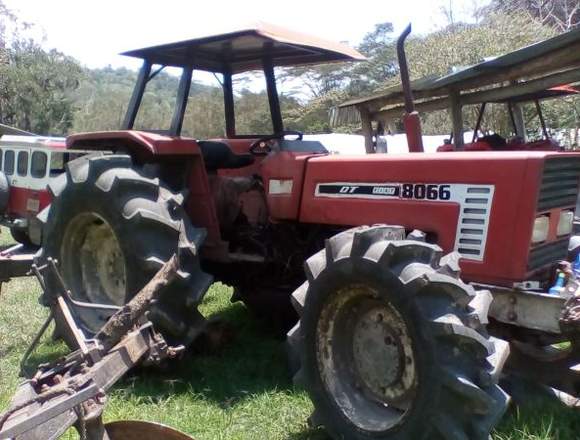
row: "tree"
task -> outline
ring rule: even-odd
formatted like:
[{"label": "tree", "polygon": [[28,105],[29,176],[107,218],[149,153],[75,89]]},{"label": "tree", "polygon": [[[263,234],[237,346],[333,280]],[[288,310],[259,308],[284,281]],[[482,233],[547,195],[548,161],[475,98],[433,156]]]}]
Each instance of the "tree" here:
[{"label": "tree", "polygon": [[549,26],[560,32],[564,32],[576,27],[580,26],[580,2],[577,0],[492,0],[489,9],[510,13],[519,12],[524,12],[534,19],[545,25]]},{"label": "tree", "polygon": [[350,95],[357,95],[365,93],[370,93],[390,79],[397,75],[398,69],[396,54],[395,39],[393,35],[393,24],[388,22],[376,24],[372,32],[367,33],[360,44],[357,49],[368,58],[368,62],[355,65],[349,73],[350,77],[349,86],[347,90]]},{"label": "tree", "polygon": [[0,67],[0,75],[3,79],[4,86],[0,91],[0,119],[5,123],[16,126],[25,130],[43,134],[65,134],[73,124],[74,108],[72,103],[71,94],[78,85],[81,74],[81,67],[77,61],[55,50],[45,52],[35,41],[21,41],[12,42],[12,47],[7,49],[8,63]]},{"label": "tree", "polygon": [[[555,35],[554,29],[542,25],[525,13],[490,12],[477,24],[456,23],[441,30],[424,36],[410,38],[407,48],[411,77],[415,79],[433,75],[441,76],[449,73],[455,68],[477,64],[486,58],[504,54]],[[451,122],[447,111],[440,111],[423,115],[425,134],[439,134],[451,131]],[[484,126],[492,129],[497,132],[507,133],[510,129],[510,122],[507,114],[502,106],[490,106],[486,111]],[[467,107],[464,112],[467,126],[474,127],[477,114],[476,109]]]}]

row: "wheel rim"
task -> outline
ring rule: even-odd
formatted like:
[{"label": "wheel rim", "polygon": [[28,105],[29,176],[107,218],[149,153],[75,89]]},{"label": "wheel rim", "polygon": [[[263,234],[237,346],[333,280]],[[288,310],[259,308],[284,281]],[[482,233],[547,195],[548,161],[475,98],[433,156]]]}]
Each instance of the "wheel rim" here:
[{"label": "wheel rim", "polygon": [[[127,278],[124,255],[113,229],[102,217],[94,213],[85,213],[77,216],[70,222],[64,235],[61,250],[61,265],[65,279],[71,288],[73,297],[96,304],[112,304],[121,306],[125,303]],[[93,332],[98,331],[108,317],[93,310],[93,313],[83,313],[84,324]]]},{"label": "wheel rim", "polygon": [[380,299],[375,289],[365,285],[352,285],[339,290],[323,307],[316,331],[317,362],[323,383],[334,403],[347,418],[360,429],[367,431],[386,431],[401,422],[411,407],[417,386],[417,374],[413,349],[407,326],[401,315],[390,303]]}]

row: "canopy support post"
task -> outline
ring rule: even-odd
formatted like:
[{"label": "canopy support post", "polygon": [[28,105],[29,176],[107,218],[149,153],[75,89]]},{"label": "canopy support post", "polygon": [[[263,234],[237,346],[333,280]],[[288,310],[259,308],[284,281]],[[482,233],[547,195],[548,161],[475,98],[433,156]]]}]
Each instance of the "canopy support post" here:
[{"label": "canopy support post", "polygon": [[226,133],[226,138],[234,138],[236,133],[235,122],[235,116],[234,99],[232,78],[232,74],[230,70],[226,69],[223,73],[223,88],[224,102]]},{"label": "canopy support post", "polygon": [[268,98],[274,134],[279,134],[283,133],[284,129],[278,93],[277,89],[274,69],[272,59],[270,58],[264,58],[263,63],[263,68],[266,80]]}]

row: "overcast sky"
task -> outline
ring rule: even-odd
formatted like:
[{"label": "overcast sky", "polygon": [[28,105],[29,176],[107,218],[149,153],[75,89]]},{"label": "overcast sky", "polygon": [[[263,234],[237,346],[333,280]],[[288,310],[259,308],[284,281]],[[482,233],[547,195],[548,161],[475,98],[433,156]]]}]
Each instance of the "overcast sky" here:
[{"label": "overcast sky", "polygon": [[116,55],[125,50],[156,44],[229,31],[246,26],[258,20],[272,23],[336,41],[346,41],[353,45],[358,44],[366,33],[374,28],[374,24],[387,21],[392,21],[399,32],[408,22],[412,22],[415,32],[427,33],[446,23],[440,7],[452,5],[457,19],[469,19],[475,4],[482,4],[487,0],[365,0],[341,2],[336,0],[240,0],[236,1],[190,0],[3,0],[5,4],[16,12],[22,19],[36,24],[42,29],[45,36],[44,46],[56,49],[73,56],[89,67],[101,67],[107,65],[137,67],[130,59]]}]

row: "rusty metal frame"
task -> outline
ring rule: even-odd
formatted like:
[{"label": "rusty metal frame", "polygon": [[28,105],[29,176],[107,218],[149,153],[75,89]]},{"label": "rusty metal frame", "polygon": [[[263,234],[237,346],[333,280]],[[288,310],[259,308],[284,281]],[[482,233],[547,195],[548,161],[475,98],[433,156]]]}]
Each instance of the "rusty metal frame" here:
[{"label": "rusty metal frame", "polygon": [[[79,349],[51,365],[41,366],[34,376],[20,386],[7,413],[0,417],[0,439],[17,438],[21,440],[57,439],[70,427],[74,425],[84,440],[105,440],[109,439],[101,418],[106,398],[105,392],[128,371],[147,357],[153,362],[176,356],[183,348],[169,347],[161,335],[155,332],[151,323],[143,317],[149,306],[155,301],[165,285],[174,279],[178,270],[177,257],[173,256],[154,277],[123,309],[116,312],[94,339],[87,339],[76,324],[63,294],[67,289],[52,258],[41,268],[34,266],[33,271],[43,288],[55,289],[46,296],[53,299],[58,315],[63,318],[66,331],[75,339]],[[46,322],[27,352],[34,348],[47,326]]]},{"label": "rusty metal frame", "polygon": [[561,324],[561,318],[567,299],[557,295],[553,295],[532,291],[477,284],[473,285],[478,289],[485,289],[490,291],[493,297],[488,316],[503,324],[509,324],[528,329],[557,334],[562,333]]}]

